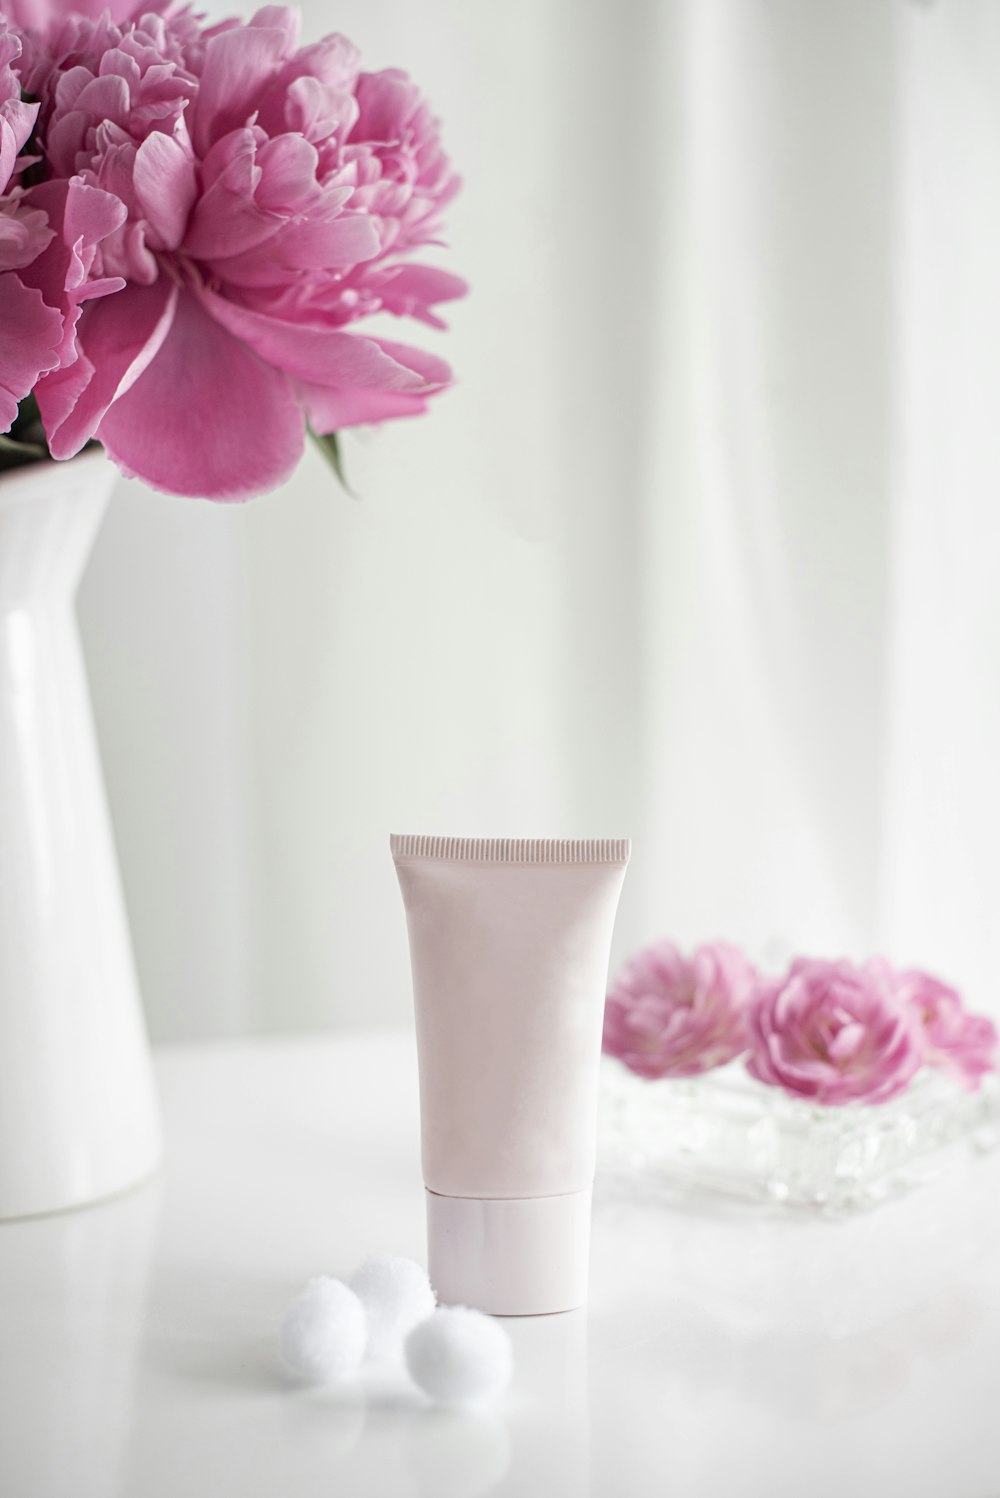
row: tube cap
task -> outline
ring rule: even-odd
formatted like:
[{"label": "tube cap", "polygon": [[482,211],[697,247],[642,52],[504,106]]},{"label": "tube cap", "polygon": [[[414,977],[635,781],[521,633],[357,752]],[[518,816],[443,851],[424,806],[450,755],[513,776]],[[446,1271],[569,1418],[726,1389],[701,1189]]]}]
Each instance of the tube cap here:
[{"label": "tube cap", "polygon": [[592,1191],[536,1198],[488,1199],[444,1196],[427,1190],[428,1260],[431,1282],[442,1304],[464,1305],[495,1315],[535,1315],[573,1310],[585,1303],[587,1292]]}]

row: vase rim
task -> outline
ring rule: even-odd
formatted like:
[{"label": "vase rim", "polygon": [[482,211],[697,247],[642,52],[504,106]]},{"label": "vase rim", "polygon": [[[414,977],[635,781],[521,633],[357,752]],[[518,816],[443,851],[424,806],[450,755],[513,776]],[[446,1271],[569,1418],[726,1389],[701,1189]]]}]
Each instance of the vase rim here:
[{"label": "vase rim", "polygon": [[16,493],[19,498],[26,498],[34,492],[51,494],[54,487],[77,488],[91,485],[95,475],[105,468],[117,474],[102,446],[92,450],[83,451],[71,459],[61,460],[50,458],[0,471],[0,502]]}]

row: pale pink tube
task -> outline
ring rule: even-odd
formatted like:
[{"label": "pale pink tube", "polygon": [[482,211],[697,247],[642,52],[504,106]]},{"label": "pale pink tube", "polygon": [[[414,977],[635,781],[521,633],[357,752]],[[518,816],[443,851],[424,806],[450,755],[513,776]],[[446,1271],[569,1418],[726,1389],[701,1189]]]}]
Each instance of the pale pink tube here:
[{"label": "pale pink tube", "polygon": [[390,843],[406,909],[412,965],[420,1080],[422,1157],[427,1199],[429,1272],[442,1303],[470,1305],[495,1314],[535,1314],[573,1309],[586,1299],[602,1021],[612,929],[629,853],[628,841],[552,841],[393,836]]}]

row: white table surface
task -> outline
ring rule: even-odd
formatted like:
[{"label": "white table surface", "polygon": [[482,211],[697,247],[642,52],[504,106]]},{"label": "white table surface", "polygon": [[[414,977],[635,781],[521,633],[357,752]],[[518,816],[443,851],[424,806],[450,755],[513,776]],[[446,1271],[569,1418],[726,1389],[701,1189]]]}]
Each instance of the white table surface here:
[{"label": "white table surface", "polygon": [[944,1181],[847,1223],[775,1218],[746,1207],[654,1206],[599,1187],[595,1209],[591,1303],[585,1312],[507,1322],[515,1343],[516,1379],[502,1403],[477,1416],[435,1411],[398,1376],[380,1375],[325,1394],[288,1388],[276,1368],[272,1338],[283,1307],[305,1278],[318,1271],[346,1275],[371,1248],[424,1256],[415,1066],[410,1036],[392,1033],[167,1049],[157,1057],[170,1145],[163,1174],[139,1191],[92,1209],[0,1227],[0,1493],[5,1498],[257,1498],[471,1498],[475,1495],[707,1498],[998,1498],[1000,1487],[1000,1155],[975,1162]]}]

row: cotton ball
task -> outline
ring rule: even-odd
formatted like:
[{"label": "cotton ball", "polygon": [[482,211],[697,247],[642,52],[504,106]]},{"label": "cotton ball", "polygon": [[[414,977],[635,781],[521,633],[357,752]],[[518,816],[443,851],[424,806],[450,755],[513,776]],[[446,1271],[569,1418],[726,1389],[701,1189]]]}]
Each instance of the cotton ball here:
[{"label": "cotton ball", "polygon": [[368,1325],[368,1353],[375,1359],[398,1354],[406,1337],[415,1326],[433,1313],[436,1302],[426,1271],[413,1260],[402,1256],[379,1252],[370,1254],[348,1282],[365,1307]]},{"label": "cotton ball", "polygon": [[454,1405],[477,1403],[497,1396],[509,1383],[513,1369],[513,1354],[509,1335],[496,1320],[478,1311],[464,1307],[442,1307],[410,1332],[405,1344],[405,1357],[408,1370],[415,1383],[439,1404]]},{"label": "cotton ball", "polygon": [[288,1308],[282,1324],[279,1341],[282,1360],[289,1371],[301,1379],[316,1383],[330,1383],[356,1371],[364,1355],[367,1338],[365,1310],[356,1293],[344,1283],[332,1277],[320,1276],[310,1280]]}]

